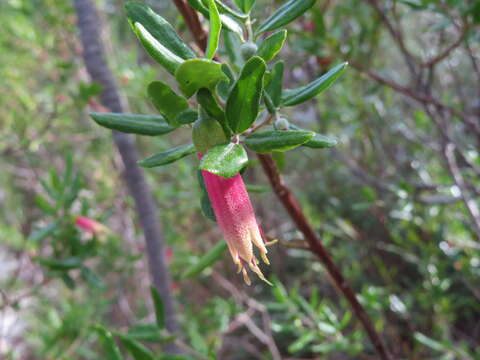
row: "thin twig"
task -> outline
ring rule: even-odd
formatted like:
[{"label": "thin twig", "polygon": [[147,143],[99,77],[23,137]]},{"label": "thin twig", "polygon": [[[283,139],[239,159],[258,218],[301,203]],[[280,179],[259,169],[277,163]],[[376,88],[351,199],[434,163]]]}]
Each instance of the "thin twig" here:
[{"label": "thin twig", "polygon": [[[274,162],[270,155],[263,155],[257,154],[260,160],[266,174],[275,192],[293,220],[304,235],[312,250],[326,267],[335,284],[350,304],[354,312],[364,327],[376,351],[381,359],[386,360],[391,360],[392,358],[374,327],[372,322],[360,303],[358,301],[355,294],[346,280],[341,273],[339,269],[334,263],[331,257],[321,243],[316,234],[308,222],[299,206],[298,202],[289,189],[283,184]],[[203,44],[197,41],[198,46],[203,46]],[[190,25],[186,18],[187,25]]]},{"label": "thin twig", "polygon": [[359,302],[353,290],[334,262],[330,254],[322,244],[316,233],[309,223],[300,207],[298,201],[290,190],[283,182],[274,161],[270,155],[263,155],[259,154],[257,155],[266,174],[277,196],[280,200],[290,216],[304,236],[310,247],[310,249],[319,259],[325,267],[333,282],[349,303],[353,311],[365,329],[376,351],[381,359],[388,360],[392,358],[379,335],[376,331],[371,320],[361,304]]}]

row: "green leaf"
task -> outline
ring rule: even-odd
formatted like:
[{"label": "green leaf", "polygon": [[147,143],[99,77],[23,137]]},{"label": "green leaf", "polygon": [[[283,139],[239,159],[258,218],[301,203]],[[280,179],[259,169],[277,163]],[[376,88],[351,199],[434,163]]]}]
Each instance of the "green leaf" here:
[{"label": "green leaf", "polygon": [[214,118],[219,122],[223,129],[223,130],[228,137],[231,135],[231,130],[230,130],[226,121],[225,114],[222,108],[218,104],[213,95],[208,89],[202,88],[197,93],[197,101],[207,113],[210,116]]},{"label": "green leaf", "polygon": [[145,27],[137,22],[133,24],[133,28],[134,32],[137,36],[147,52],[151,55],[150,56],[166,69],[166,70],[172,74],[174,74],[177,68],[181,65],[184,60],[180,57],[174,53],[155,39]]},{"label": "green leaf", "polygon": [[215,87],[219,81],[228,79],[223,72],[220,63],[214,61],[203,59],[193,59],[191,60],[186,60],[178,69],[175,74],[175,76],[179,84],[180,89],[188,98],[195,94],[195,92],[201,88],[206,88],[214,91]]},{"label": "green leaf", "polygon": [[214,211],[211,204],[210,200],[206,191],[205,191],[203,192],[202,192],[200,200],[201,210],[204,216],[208,219],[214,222],[217,222]]},{"label": "green leaf", "polygon": [[266,68],[264,60],[257,56],[252,56],[244,66],[239,78],[231,91],[226,104],[226,115],[229,126],[234,133],[240,133],[248,129],[255,120],[258,114],[263,85],[263,78]]},{"label": "green leaf", "polygon": [[[226,29],[235,33],[243,40],[243,28],[236,21],[226,14],[220,14],[220,19],[223,25]],[[210,15],[209,10],[200,0],[188,0],[188,3],[196,10],[202,14],[205,18],[209,19]],[[220,1],[216,1],[217,5],[221,2]],[[218,8],[223,9],[219,5]],[[227,12],[229,11],[224,11]],[[237,17],[239,16],[234,16]]]},{"label": "green leaf", "polygon": [[226,242],[220,241],[197,261],[195,264],[187,268],[186,270],[181,276],[182,279],[190,278],[195,276],[199,274],[207,268],[211,267],[214,263],[220,259],[227,248]]},{"label": "green leaf", "polygon": [[100,277],[92,270],[86,266],[82,266],[80,272],[81,277],[90,287],[98,289],[104,288],[104,284]]},{"label": "green leaf", "polygon": [[159,327],[155,324],[140,324],[129,327],[127,335],[131,339],[139,341],[152,342],[156,343],[165,341],[167,337],[163,334]]},{"label": "green leaf", "polygon": [[166,119],[169,124],[173,126],[178,126],[179,124],[175,121],[177,116],[182,112],[189,108],[189,105],[187,101],[184,97],[179,95],[172,90],[169,85],[160,81],[155,81],[150,83],[147,89],[149,97],[155,107]]},{"label": "green leaf", "polygon": [[287,30],[283,30],[275,33],[270,36],[263,41],[260,45],[257,51],[257,55],[263,58],[266,63],[273,59],[282,48],[285,41],[287,37]]},{"label": "green leaf", "polygon": [[339,77],[349,63],[345,62],[336,66],[325,74],[320,77],[312,82],[302,87],[291,89],[284,90],[282,96],[282,106],[291,106],[296,105],[302,103],[311,99],[323,91],[329,88],[338,77]]},{"label": "green leaf", "polygon": [[175,122],[179,124],[184,125],[190,124],[194,122],[198,119],[198,113],[196,110],[192,109],[188,109],[184,111],[183,111],[177,115],[176,119],[175,117]]},{"label": "green leaf", "polygon": [[123,358],[118,347],[115,342],[111,333],[103,327],[97,324],[94,328],[99,336],[99,338],[107,355],[107,360],[123,360]]},{"label": "green leaf", "polygon": [[205,154],[214,146],[226,143],[227,141],[223,128],[217,120],[209,116],[205,111],[201,109],[200,115],[196,122],[194,123],[192,131],[192,139],[196,149],[198,153]]},{"label": "green leaf", "polygon": [[312,331],[313,332],[306,332],[302,334],[299,338],[288,347],[288,351],[293,354],[303,350],[306,347],[318,337],[316,333]]},{"label": "green leaf", "polygon": [[60,271],[65,271],[78,268],[82,266],[82,260],[77,257],[71,257],[64,259],[60,260],[52,258],[34,257],[34,261],[35,261],[51,270]]},{"label": "green leaf", "polygon": [[94,112],[89,114],[93,119],[96,122],[100,125],[107,128],[125,133],[131,133],[152,136],[165,134],[174,130],[175,128],[167,123],[163,116],[130,114],[112,113],[98,113]]},{"label": "green leaf", "polygon": [[43,196],[39,194],[38,193],[35,197],[35,204],[44,212],[48,214],[52,215],[56,213],[56,208]]},{"label": "green leaf", "polygon": [[245,14],[241,12],[235,10],[231,8],[225,4],[220,0],[215,0],[217,7],[221,13],[224,13],[229,15],[243,22],[248,18],[248,14]]},{"label": "green leaf", "polygon": [[272,73],[272,78],[269,84],[266,89],[266,90],[270,97],[272,101],[274,106],[278,108],[281,104],[282,94],[283,79],[284,69],[284,61],[279,61],[273,66]]},{"label": "green leaf", "polygon": [[193,144],[189,143],[190,144],[181,145],[173,148],[167,151],[158,153],[148,158],[138,162],[139,165],[146,168],[151,168],[166,165],[174,162],[178,160],[195,152],[195,148]]},{"label": "green leaf", "polygon": [[164,328],[165,326],[165,313],[163,301],[158,291],[155,287],[151,286],[150,289],[151,294],[154,306],[156,319],[156,322],[159,328]]},{"label": "green leaf", "polygon": [[234,0],[235,4],[245,13],[249,13],[255,3],[255,0]]},{"label": "green leaf", "polygon": [[[315,136],[312,139],[302,145],[304,146],[312,148],[330,148],[336,146],[338,142],[335,138],[334,138],[316,133],[315,132]],[[297,130],[308,131],[290,123],[289,128],[291,130]]]},{"label": "green leaf", "polygon": [[58,229],[58,224],[59,223],[55,222],[34,231],[30,234],[27,240],[29,242],[37,243],[44,239],[53,234],[56,229]]},{"label": "green leaf", "polygon": [[197,170],[197,178],[200,186],[201,192],[200,202],[201,206],[201,210],[204,216],[214,222],[216,222],[216,218],[205,186],[203,175],[201,170]]},{"label": "green leaf", "polygon": [[132,339],[126,335],[121,334],[117,334],[117,335],[122,343],[131,355],[133,356],[134,360],[155,360],[154,354],[147,348],[140,343]]},{"label": "green leaf", "polygon": [[148,6],[140,2],[127,2],[125,6],[127,16],[131,24],[139,23],[160,43],[176,55],[183,59],[188,59],[195,58],[196,56],[192,49],[187,46],[177,34],[174,28],[162,17],[156,13]]},{"label": "green leaf", "polygon": [[267,153],[273,151],[286,151],[302,145],[311,139],[316,134],[310,131],[290,130],[268,130],[270,131],[257,132],[246,137],[245,144],[252,150],[258,153]]},{"label": "green leaf", "polygon": [[235,176],[239,171],[247,165],[248,161],[248,157],[246,152],[242,145],[231,143],[222,145],[218,145],[210,149],[203,157],[200,162],[200,169],[207,171],[213,174],[228,178]]},{"label": "green leaf", "polygon": [[304,13],[313,6],[316,0],[290,0],[284,4],[273,13],[257,30],[257,34],[264,32],[275,30],[283,26],[288,24],[293,21]]},{"label": "green leaf", "polygon": [[220,15],[214,0],[208,0],[210,27],[208,42],[207,47],[205,54],[205,57],[209,59],[213,59],[218,48],[219,43],[222,24],[220,19]]},{"label": "green leaf", "polygon": [[220,18],[224,28],[236,34],[242,41],[244,40],[243,35],[243,29],[241,25],[236,21],[229,16],[225,14],[220,14]]}]

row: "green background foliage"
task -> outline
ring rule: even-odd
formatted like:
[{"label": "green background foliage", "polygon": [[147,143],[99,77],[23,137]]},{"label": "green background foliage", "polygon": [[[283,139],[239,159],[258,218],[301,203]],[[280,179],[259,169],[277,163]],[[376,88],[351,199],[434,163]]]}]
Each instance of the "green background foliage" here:
[{"label": "green background foliage", "polygon": [[[290,1],[283,9],[294,22],[288,25],[288,37],[278,55],[286,65],[267,64],[271,82],[253,85],[270,95],[273,110],[283,103],[280,113],[289,119],[291,132],[304,132],[294,151],[272,153],[287,185],[293,189],[318,234],[349,281],[396,359],[479,359],[480,239],[461,195],[478,204],[480,158],[478,152],[479,137],[460,115],[479,123],[480,2],[459,0],[325,1]],[[72,3],[66,0],[5,0],[0,2],[0,259],[0,359],[139,359],[162,358],[166,344],[176,341],[163,329],[162,305],[151,291],[143,240],[134,208],[121,177],[122,169],[109,132],[88,118],[88,102],[97,99],[101,88],[86,77]],[[327,359],[375,358],[373,347],[344,299],[338,294],[318,260],[307,250],[298,230],[280,206],[250,149],[248,167],[243,173],[260,223],[268,238],[280,240],[268,249],[272,266],[262,268],[274,286],[255,283],[248,288],[237,275],[218,229],[201,214],[212,214],[197,175],[199,160],[192,154],[191,131],[189,124],[161,137],[136,137],[143,158],[156,154],[150,161],[172,164],[147,170],[170,255],[169,264],[181,329],[180,340],[192,359],[271,359],[280,354],[280,358]],[[143,132],[162,133],[186,123],[164,111],[147,88],[155,79],[161,81],[182,112],[185,108],[181,93],[190,98],[202,87],[229,90],[231,85],[219,64],[191,59],[195,48],[193,38],[171,2],[148,0],[147,4],[169,22],[189,47],[183,46],[164,23],[175,57],[156,52],[168,71],[157,65],[139,44],[129,25],[122,0],[98,0],[109,61],[130,114],[156,114],[155,126],[142,125]],[[273,14],[287,2],[258,0],[252,9],[252,1],[237,1],[240,10],[251,11],[257,43],[284,24]],[[217,55],[230,60],[236,73],[246,64],[239,51],[240,43],[222,16],[229,12],[216,2],[223,28]],[[255,119],[235,119],[241,106],[235,106],[225,120],[216,107],[225,97],[214,99],[203,93],[206,111],[227,129],[245,131]],[[93,237],[74,226],[75,216],[90,216],[108,227],[109,232]],[[443,148],[446,141],[456,145],[455,160],[468,189],[461,188],[450,170]],[[351,64],[328,90],[312,97],[331,84],[320,81],[306,87],[312,92],[297,90],[331,71],[342,69],[344,60]],[[283,151],[284,142],[276,143],[275,130],[269,129],[262,149]],[[417,100],[411,93],[439,100],[452,113]],[[460,38],[458,46],[430,68],[427,63]],[[240,162],[227,164],[232,175],[247,164],[241,151]],[[259,53],[267,62],[277,50],[277,42]],[[403,32],[392,34],[379,13]],[[400,90],[378,80],[378,76],[402,86]],[[205,75],[189,82],[199,66]],[[121,130],[130,124],[116,123],[110,127]],[[209,2],[197,2],[208,13]],[[237,14],[236,21],[243,23],[247,17]],[[217,159],[204,166],[217,166]],[[299,107],[288,107],[306,99]],[[147,16],[139,9],[135,16]]]}]

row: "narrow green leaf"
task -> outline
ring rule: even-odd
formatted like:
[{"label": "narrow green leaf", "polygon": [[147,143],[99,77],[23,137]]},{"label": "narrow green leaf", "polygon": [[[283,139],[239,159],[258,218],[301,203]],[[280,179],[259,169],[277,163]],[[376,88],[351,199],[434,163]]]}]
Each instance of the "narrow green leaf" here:
[{"label": "narrow green leaf", "polygon": [[175,74],[175,76],[179,84],[180,89],[188,98],[195,94],[195,92],[201,88],[206,88],[213,91],[219,81],[227,79],[226,75],[223,72],[220,63],[214,61],[203,59],[194,59],[190,60],[186,60],[178,69]]},{"label": "narrow green leaf", "polygon": [[285,41],[287,37],[287,30],[283,30],[275,33],[270,36],[263,41],[260,45],[257,51],[257,55],[263,58],[267,63],[274,58],[282,48]]},{"label": "narrow green leaf", "polygon": [[159,328],[164,328],[165,326],[165,311],[163,301],[157,289],[153,286],[151,286],[150,289],[151,294],[154,306],[156,319],[156,322]]},{"label": "narrow green leaf", "polygon": [[39,242],[44,239],[53,234],[54,232],[58,227],[58,223],[54,222],[41,228],[34,231],[30,234],[27,241],[35,243]]},{"label": "narrow green leaf", "polygon": [[238,144],[229,143],[224,145],[218,145],[210,149],[202,158],[200,164],[200,169],[207,171],[213,174],[228,178],[235,176],[239,171],[247,165],[248,161],[248,157],[244,148]]},{"label": "narrow green leaf", "polygon": [[210,27],[208,42],[205,57],[209,59],[213,59],[218,48],[220,37],[222,25],[220,18],[220,15],[214,0],[208,0]]},{"label": "narrow green leaf", "polygon": [[184,111],[183,111],[177,115],[176,119],[175,117],[175,122],[179,124],[184,125],[190,124],[196,121],[198,117],[198,113],[196,110],[192,109],[188,109]]},{"label": "narrow green leaf", "polygon": [[131,133],[152,136],[166,134],[176,129],[167,123],[164,117],[160,116],[131,114],[111,113],[96,113],[94,112],[89,114],[95,122],[104,127],[126,133]]},{"label": "narrow green leaf", "polygon": [[222,2],[221,0],[215,0],[217,7],[221,13],[224,13],[229,15],[243,22],[248,18],[248,14],[243,13],[235,10],[230,7]]},{"label": "narrow green leaf", "polygon": [[185,279],[193,277],[199,274],[207,268],[211,267],[214,263],[220,259],[227,248],[227,245],[225,241],[220,241],[197,261],[195,264],[187,268],[186,270],[181,276],[182,279]]},{"label": "narrow green leaf", "polygon": [[99,336],[99,338],[107,355],[107,360],[124,360],[119,349],[115,342],[111,333],[103,327],[97,324],[94,328]]},{"label": "narrow green leaf", "polygon": [[290,130],[269,130],[267,131],[257,132],[246,137],[245,144],[252,150],[258,153],[266,153],[274,151],[286,151],[299,146],[307,142],[316,134],[310,131]]},{"label": "narrow green leaf", "polygon": [[138,162],[139,165],[146,168],[151,168],[166,165],[174,162],[178,160],[195,152],[195,148],[193,144],[189,143],[190,144],[181,145],[173,148],[167,151],[158,153],[148,158]]},{"label": "narrow green leaf", "polygon": [[133,356],[134,360],[155,360],[155,355],[147,348],[140,343],[130,338],[126,335],[121,334],[117,334],[117,335],[122,343],[131,355]]},{"label": "narrow green leaf", "polygon": [[78,268],[82,266],[82,260],[77,257],[72,257],[60,260],[52,258],[34,257],[33,259],[37,262],[51,270],[61,271],[65,271]]},{"label": "narrow green leaf", "polygon": [[208,115],[205,111],[201,109],[199,117],[193,126],[192,133],[192,139],[195,146],[196,151],[201,154],[205,154],[214,146],[226,143],[227,141],[223,128],[217,120]]},{"label": "narrow green leaf", "polygon": [[288,347],[288,351],[293,354],[298,352],[301,351],[318,337],[318,336],[315,332],[311,331],[312,332],[306,332],[302,334],[299,338]]},{"label": "narrow green leaf", "polygon": [[201,170],[197,170],[197,177],[200,187],[201,191],[201,195],[200,200],[201,210],[204,216],[208,219],[214,222],[216,222],[216,218],[205,186],[203,175]]},{"label": "narrow green leaf", "polygon": [[304,13],[313,6],[316,0],[290,0],[284,4],[273,13],[257,30],[257,34],[264,32],[275,30],[279,28],[288,24],[296,19]]},{"label": "narrow green leaf", "polygon": [[[337,141],[336,139],[331,137],[316,133],[315,132],[315,136],[305,143],[302,145],[304,146],[312,148],[330,148],[336,146],[338,142]],[[308,131],[290,123],[289,128],[291,130],[297,130]]]},{"label": "narrow green leaf", "polygon": [[165,341],[165,336],[157,325],[158,324],[140,324],[134,325],[129,327],[127,335],[130,338],[134,340],[139,341],[151,342],[156,343]]},{"label": "narrow green leaf", "polygon": [[282,96],[282,106],[291,106],[296,105],[302,103],[311,99],[323,91],[329,88],[345,69],[348,63],[345,62],[336,66],[325,74],[320,77],[312,82],[302,87],[297,88],[284,90]]},{"label": "narrow green leaf", "polygon": [[266,68],[264,60],[257,56],[252,56],[244,66],[239,78],[231,91],[226,104],[226,115],[229,126],[234,133],[240,133],[248,129],[255,120],[258,114],[263,85],[263,78]]},{"label": "narrow green leaf", "polygon": [[174,74],[177,68],[181,65],[184,60],[169,49],[163,45],[153,37],[147,29],[140,23],[137,22],[133,24],[133,29],[135,33],[146,50],[150,55],[154,59],[168,71],[172,74]]},{"label": "narrow green leaf", "polygon": [[160,81],[155,81],[150,83],[147,89],[149,97],[155,107],[166,119],[169,124],[173,126],[178,126],[179,124],[175,121],[177,116],[183,111],[189,108],[189,105],[187,101],[184,97],[179,95],[172,90],[169,85]]},{"label": "narrow green leaf", "polygon": [[81,277],[90,287],[98,289],[104,288],[104,284],[100,277],[92,270],[86,266],[82,266],[80,271],[80,275]]},{"label": "narrow green leaf", "polygon": [[35,204],[44,212],[48,214],[52,215],[56,213],[56,208],[43,196],[39,194],[38,193],[35,197]]},{"label": "narrow green leaf", "polygon": [[245,13],[249,13],[255,3],[255,0],[234,0],[235,4]]},{"label": "narrow green leaf", "polygon": [[139,2],[135,2],[127,2],[125,6],[127,16],[131,24],[139,23],[160,43],[176,55],[184,59],[196,58],[196,55],[192,49],[187,46],[177,34],[174,28],[162,17],[156,13],[149,7],[143,3]]},{"label": "narrow green leaf", "polygon": [[228,126],[226,121],[225,114],[223,110],[219,105],[213,96],[213,94],[208,89],[202,88],[197,93],[197,101],[207,113],[209,115],[214,118],[219,122],[223,129],[227,137],[231,135],[231,131]]},{"label": "narrow green leaf", "polygon": [[279,61],[273,66],[272,73],[272,78],[269,84],[266,89],[267,93],[269,94],[274,106],[278,108],[281,104],[282,94],[283,79],[284,69],[284,61]]},{"label": "narrow green leaf", "polygon": [[[243,40],[243,30],[242,26],[228,15],[224,13],[220,14],[220,19],[223,25],[226,29],[235,33]],[[202,14],[205,18],[209,19],[210,16],[208,7],[203,4],[201,0],[187,0],[190,5],[196,10]],[[220,1],[216,1],[217,5],[221,2]],[[220,5],[218,8],[221,9]],[[227,12],[229,11],[224,11]]]},{"label": "narrow green leaf", "polygon": [[269,113],[271,114],[275,114],[277,110],[269,94],[264,89],[263,94],[263,96],[264,102]]},{"label": "narrow green leaf", "polygon": [[201,210],[204,216],[208,219],[214,222],[217,222],[214,211],[213,209],[207,192],[202,192],[200,200]]},{"label": "narrow green leaf", "polygon": [[223,25],[226,29],[236,34],[242,41],[244,40],[243,35],[243,29],[241,25],[236,21],[229,16],[225,14],[220,14],[220,18]]}]

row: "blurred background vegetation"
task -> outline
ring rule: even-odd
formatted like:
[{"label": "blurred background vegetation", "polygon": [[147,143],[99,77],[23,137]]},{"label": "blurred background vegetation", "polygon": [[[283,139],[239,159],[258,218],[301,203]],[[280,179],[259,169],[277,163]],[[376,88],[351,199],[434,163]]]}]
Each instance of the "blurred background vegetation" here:
[{"label": "blurred background vegetation", "polygon": [[[480,214],[477,207],[480,193],[480,0],[318,0],[313,9],[289,27],[290,37],[281,54],[287,63],[286,84],[292,87],[309,81],[343,60],[351,64],[338,82],[314,101],[285,116],[300,126],[338,137],[339,144],[335,150],[300,148],[279,159],[285,181],[298,196],[312,224],[353,287],[395,359],[480,359]],[[88,101],[97,97],[101,89],[90,81],[83,64],[74,8],[70,0],[4,0],[0,1],[0,307],[0,359],[113,359],[102,329],[109,329],[160,354],[165,337],[150,325],[155,322],[144,244],[133,203],[122,180],[122,165],[109,133],[88,118]],[[146,172],[159,212],[181,330],[178,342],[193,359],[376,359],[375,353],[364,332],[314,256],[304,249],[303,239],[270,190],[260,167],[254,162],[245,174],[259,219],[268,236],[281,241],[271,248],[271,267],[263,269],[275,284],[273,288],[257,281],[250,288],[243,284],[227,254],[212,266],[190,279],[181,278],[182,273],[218,242],[223,241],[215,225],[201,215],[195,157]],[[97,0],[107,58],[130,112],[147,114],[155,112],[146,98],[146,85],[155,78],[165,80],[168,75],[150,60],[132,34],[124,14],[123,0]],[[187,129],[172,136],[136,140],[142,157],[185,142],[191,134]],[[150,0],[148,4],[173,24],[185,40],[193,41],[179,13],[170,1]],[[108,226],[109,232],[96,236],[75,227],[73,219],[81,214]],[[282,2],[258,0],[253,14],[263,19]],[[132,345],[126,340],[120,343],[121,350]]]}]

